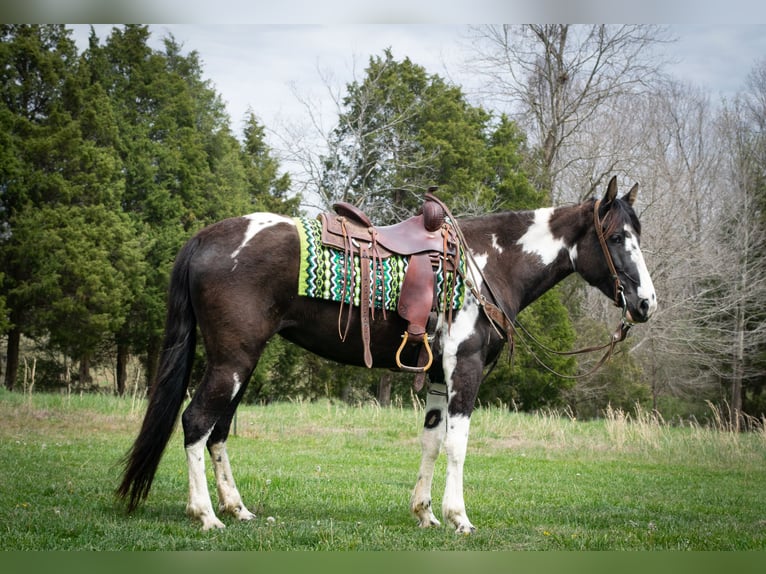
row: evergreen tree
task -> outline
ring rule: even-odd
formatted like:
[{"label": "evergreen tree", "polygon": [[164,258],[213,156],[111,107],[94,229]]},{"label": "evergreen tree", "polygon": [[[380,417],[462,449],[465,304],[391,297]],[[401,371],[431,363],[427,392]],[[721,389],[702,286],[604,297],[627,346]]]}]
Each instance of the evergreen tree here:
[{"label": "evergreen tree", "polygon": [[29,298],[30,286],[44,279],[33,275],[23,259],[13,255],[21,247],[14,231],[18,221],[42,206],[67,204],[72,200],[73,192],[67,181],[67,174],[71,174],[81,157],[78,151],[79,136],[77,127],[64,108],[63,97],[76,63],[76,49],[64,25],[0,25],[0,121],[2,125],[4,150],[0,159],[0,183],[3,223],[0,238],[0,260],[4,275],[2,294],[9,310],[5,324],[9,323],[5,385],[12,390],[17,377],[21,334],[32,330],[32,325],[38,323],[37,310],[46,302]]},{"label": "evergreen tree", "polygon": [[300,195],[290,196],[290,188],[291,182],[289,174],[279,174],[279,163],[273,156],[265,140],[265,129],[258,121],[254,113],[250,112],[246,120],[244,131],[244,140],[242,144],[241,159],[244,167],[247,190],[254,204],[254,210],[280,213],[284,215],[298,215],[301,199]]}]

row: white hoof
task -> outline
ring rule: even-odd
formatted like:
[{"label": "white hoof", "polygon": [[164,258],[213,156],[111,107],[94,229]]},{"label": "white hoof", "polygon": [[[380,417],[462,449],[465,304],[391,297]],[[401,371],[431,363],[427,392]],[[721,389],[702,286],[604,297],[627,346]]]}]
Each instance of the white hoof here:
[{"label": "white hoof", "polygon": [[411,506],[411,512],[417,520],[419,528],[427,528],[441,525],[440,521],[434,515],[431,508],[431,502],[429,501],[421,503],[413,503]]},{"label": "white hoof", "polygon": [[199,517],[202,522],[202,530],[207,531],[213,529],[224,529],[225,526],[217,517],[214,516],[210,517]]}]

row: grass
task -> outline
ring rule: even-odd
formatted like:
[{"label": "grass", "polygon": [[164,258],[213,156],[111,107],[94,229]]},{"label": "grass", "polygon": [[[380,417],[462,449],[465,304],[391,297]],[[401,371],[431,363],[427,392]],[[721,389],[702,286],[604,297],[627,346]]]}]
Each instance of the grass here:
[{"label": "grass", "polygon": [[[602,421],[579,422],[558,413],[522,414],[498,408],[480,409],[474,414],[465,471],[465,495],[469,516],[478,529],[474,536],[457,536],[451,528],[417,529],[407,507],[419,464],[419,436],[423,415],[420,405],[383,409],[373,404],[356,407],[326,402],[241,407],[229,449],[236,479],[244,500],[258,517],[250,523],[238,523],[225,516],[226,530],[204,533],[184,515],[188,481],[180,431],[174,433],[147,502],[128,517],[112,499],[120,470],[118,461],[129,446],[141,421],[143,403],[128,398],[7,393],[0,390],[0,544],[1,550],[678,550],[766,550],[766,430],[739,434],[699,426],[673,427],[642,411],[633,416],[610,410]],[[433,492],[435,508],[440,508],[445,466],[443,455],[437,466]],[[211,493],[216,492],[209,472]]]}]

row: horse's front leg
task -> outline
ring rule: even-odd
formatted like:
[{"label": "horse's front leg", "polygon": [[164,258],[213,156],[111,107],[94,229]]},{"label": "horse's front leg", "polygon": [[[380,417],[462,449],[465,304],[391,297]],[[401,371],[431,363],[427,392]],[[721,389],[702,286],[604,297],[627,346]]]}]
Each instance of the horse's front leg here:
[{"label": "horse's front leg", "polygon": [[474,532],[475,528],[468,518],[465,506],[463,488],[463,472],[470,426],[470,420],[482,375],[483,360],[486,355],[486,343],[476,325],[476,310],[471,308],[472,313],[461,314],[453,326],[452,335],[445,338],[444,355],[443,359],[445,380],[447,384],[448,399],[444,445],[447,461],[446,483],[442,505],[442,518],[455,527],[457,533],[468,534]]},{"label": "horse's front leg", "polygon": [[435,463],[437,459],[446,434],[447,393],[445,384],[430,383],[426,401],[426,413],[423,431],[421,437],[421,461],[416,484],[411,497],[410,506],[411,512],[417,518],[419,527],[437,526],[441,524],[433,514],[431,492]]},{"label": "horse's front leg", "polygon": [[445,490],[442,505],[442,517],[454,526],[457,533],[468,534],[475,532],[475,528],[467,517],[463,491],[463,473],[466,454],[470,423],[470,414],[449,413],[447,423],[447,431],[444,446],[447,458],[447,466]]}]

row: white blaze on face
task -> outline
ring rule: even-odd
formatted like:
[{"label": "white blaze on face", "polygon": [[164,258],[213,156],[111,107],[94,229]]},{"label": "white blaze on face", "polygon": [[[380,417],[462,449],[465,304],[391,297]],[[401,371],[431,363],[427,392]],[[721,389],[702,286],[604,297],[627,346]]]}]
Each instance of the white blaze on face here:
[{"label": "white blaze on face", "polygon": [[639,283],[637,291],[638,298],[645,299],[649,302],[649,307],[647,315],[650,316],[657,310],[657,299],[655,289],[649,272],[639,245],[637,236],[631,225],[625,225],[624,229],[625,233],[625,248],[631,259],[635,265],[639,275],[638,277]]},{"label": "white blaze on face", "polygon": [[538,255],[544,265],[548,265],[554,261],[561,250],[566,247],[563,239],[557,239],[553,237],[550,228],[550,220],[555,208],[543,208],[534,211],[534,220],[526,232],[517,242],[525,253]]},{"label": "white blaze on face", "polygon": [[242,217],[249,221],[247,228],[241,243],[231,254],[231,258],[235,259],[244,247],[261,231],[269,227],[282,223],[287,223],[294,226],[295,224],[291,218],[271,213],[255,213],[248,215]]}]

